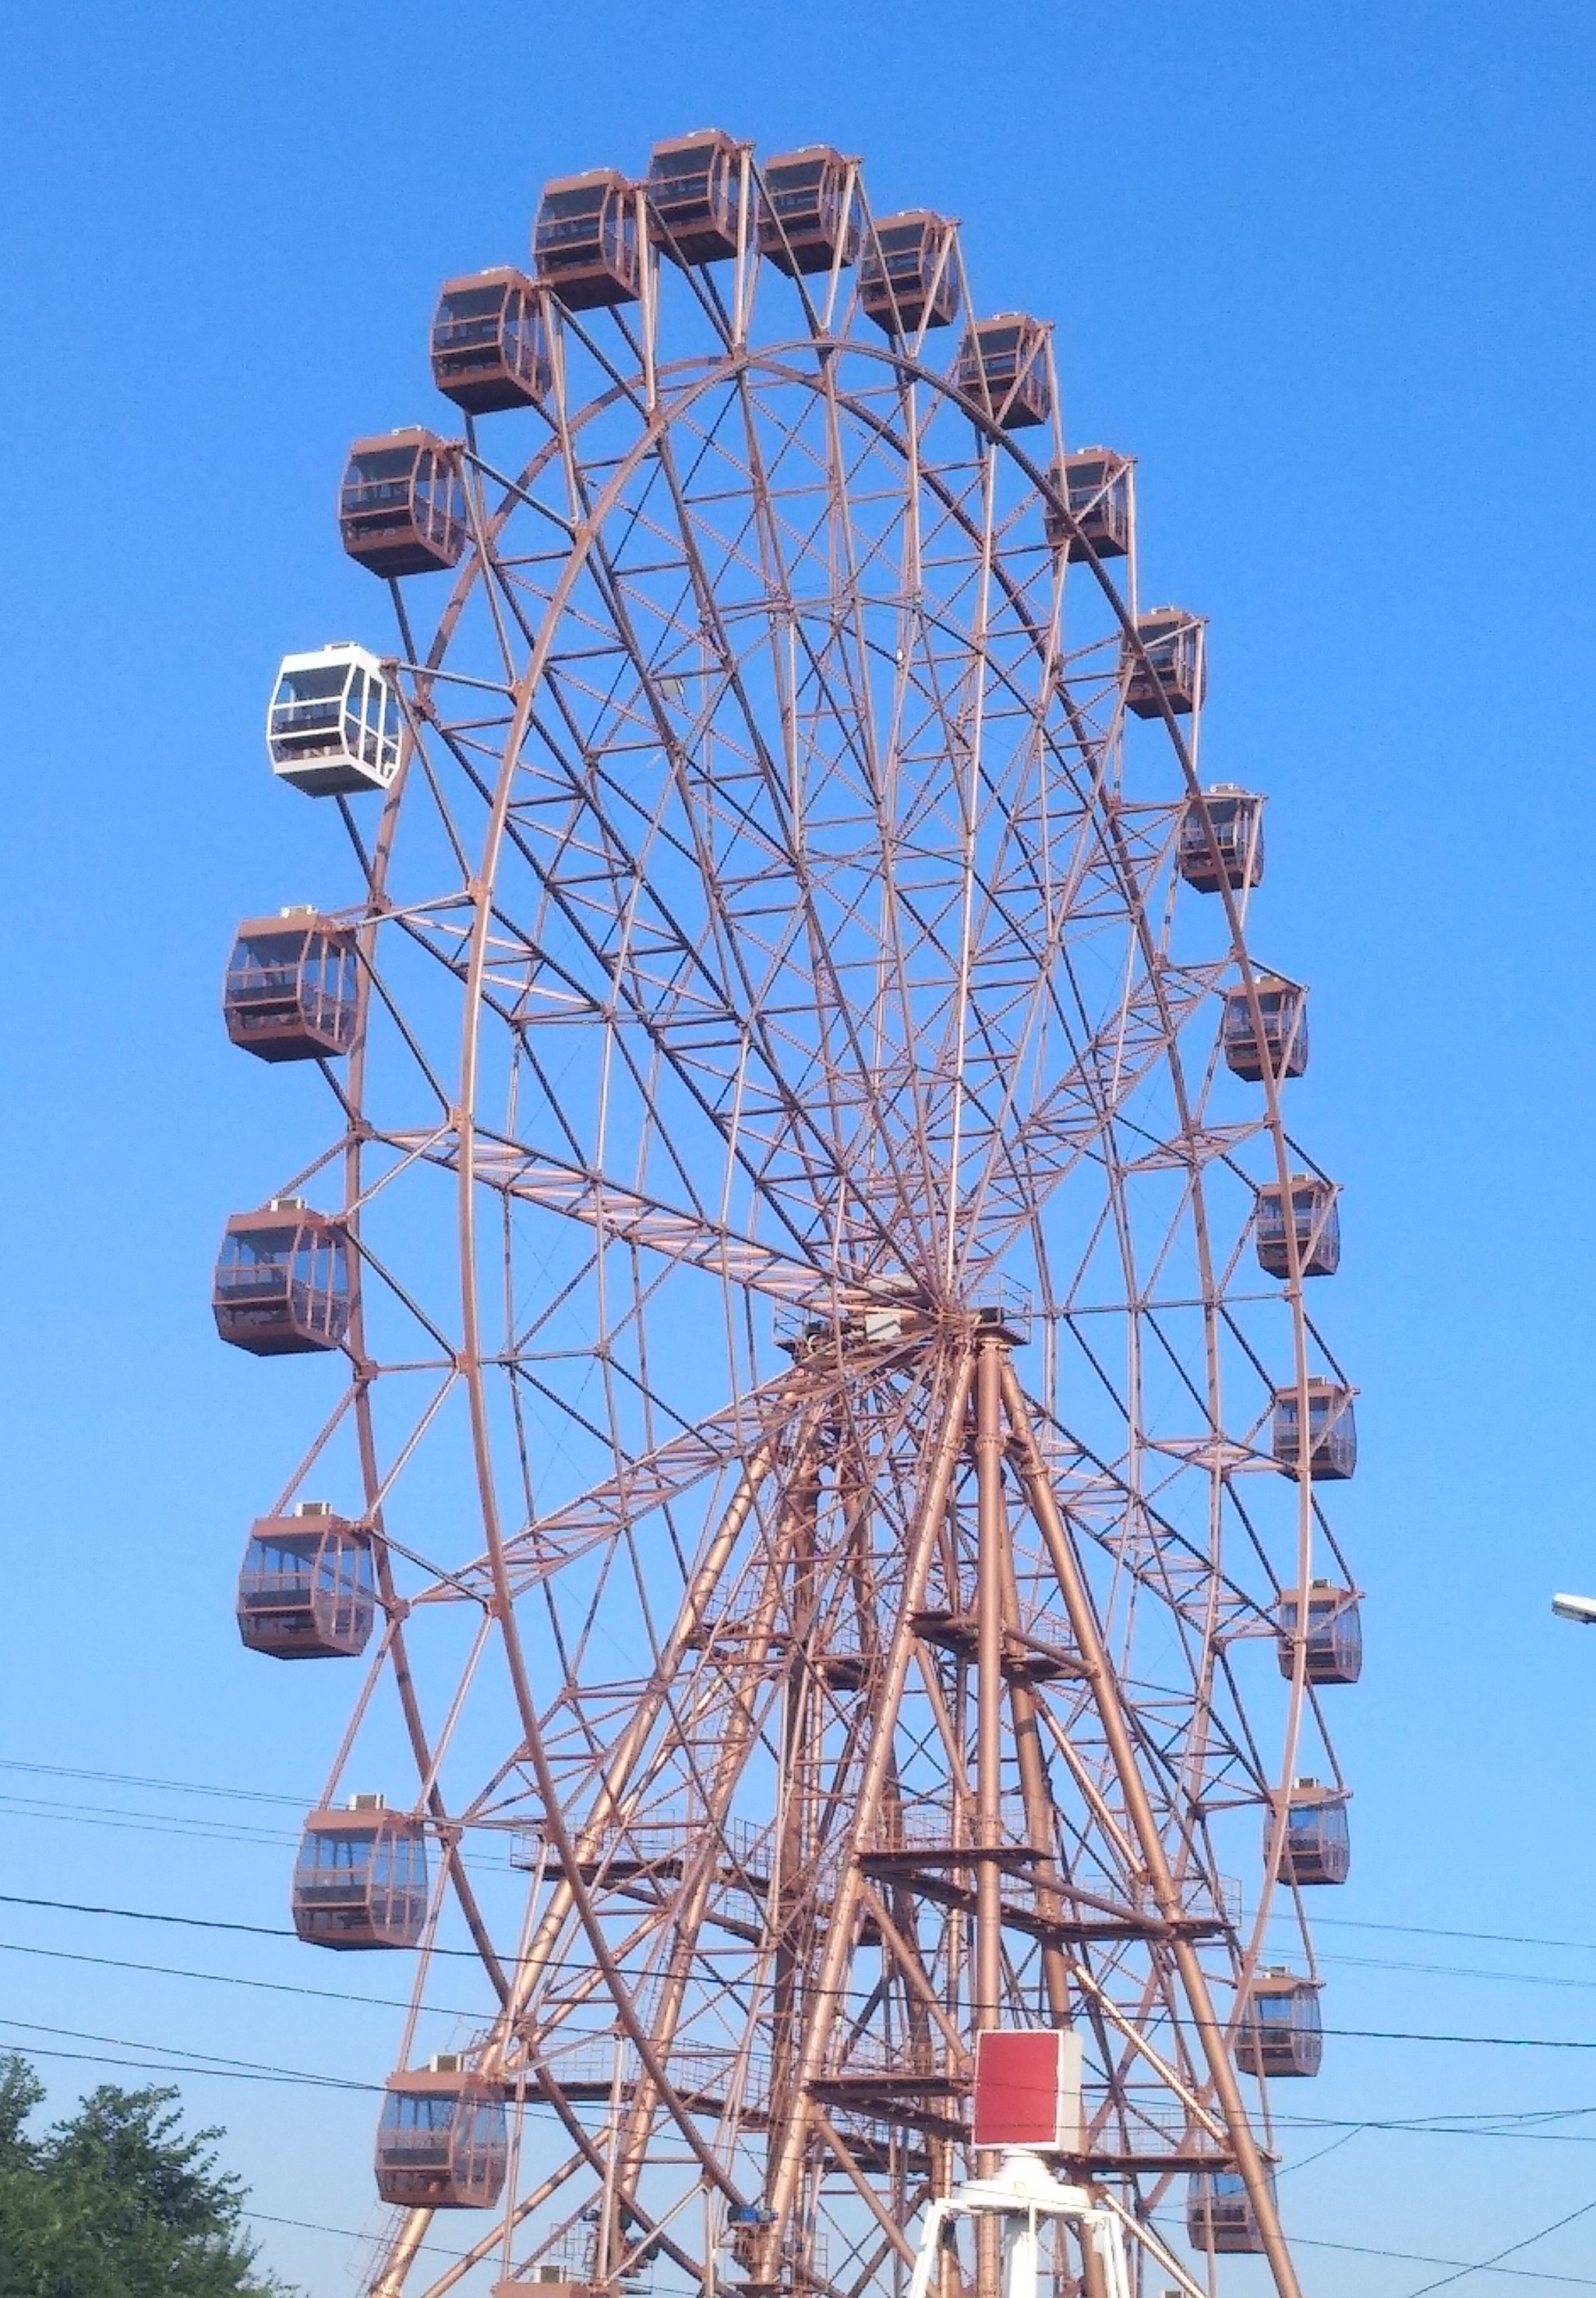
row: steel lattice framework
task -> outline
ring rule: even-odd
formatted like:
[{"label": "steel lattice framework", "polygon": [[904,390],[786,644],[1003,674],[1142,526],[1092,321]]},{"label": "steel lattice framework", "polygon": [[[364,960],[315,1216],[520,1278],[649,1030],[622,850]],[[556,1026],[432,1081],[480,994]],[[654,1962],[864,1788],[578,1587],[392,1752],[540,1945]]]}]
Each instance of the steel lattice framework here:
[{"label": "steel lattice framework", "polygon": [[[1300,1903],[1277,1882],[1284,1798],[1304,1764],[1337,1781],[1301,1639],[1280,1641],[1281,1596],[1342,1566],[1307,1468],[1308,1384],[1340,1376],[1305,1314],[1297,1243],[1282,1282],[1254,1253],[1257,1190],[1312,1169],[1286,1134],[1277,1076],[1243,1084],[1219,1058],[1221,1000],[1239,988],[1262,1031],[1244,889],[1183,885],[1175,845],[1197,797],[1195,717],[1126,715],[1139,665],[1135,546],[1115,574],[1081,535],[1057,478],[1058,419],[1035,452],[967,394],[933,335],[866,323],[852,273],[783,278],[753,244],[753,169],[735,258],[713,269],[647,260],[635,308],[549,314],[554,375],[541,406],[464,428],[468,547],[455,574],[392,583],[406,763],[375,822],[340,798],[355,864],[363,1026],[345,1068],[326,1062],[336,1135],[296,1180],[342,1219],[360,1263],[344,1388],[276,1506],[327,1488],[374,1536],[382,1625],[323,1801],[374,1781],[425,1823],[433,1880],[401,2064],[446,2043],[509,2105],[509,2175],[485,2219],[403,2213],[380,2244],[374,2293],[530,2286],[857,2294],[906,2285],[916,2213],[966,2169],[972,2035],[991,2024],[1074,2025],[1086,2054],[1081,2174],[1123,2208],[1151,2281],[1173,2282],[1167,2199],[1189,2170],[1239,2171],[1279,2294],[1297,2288],[1271,2198],[1269,2100],[1234,2048],[1269,1924]],[[1277,1391],[1297,1393],[1304,1456],[1282,1473],[1269,1420]],[[446,602],[431,637],[415,621],[430,584]],[[946,2251],[945,2298],[978,2268]]]}]

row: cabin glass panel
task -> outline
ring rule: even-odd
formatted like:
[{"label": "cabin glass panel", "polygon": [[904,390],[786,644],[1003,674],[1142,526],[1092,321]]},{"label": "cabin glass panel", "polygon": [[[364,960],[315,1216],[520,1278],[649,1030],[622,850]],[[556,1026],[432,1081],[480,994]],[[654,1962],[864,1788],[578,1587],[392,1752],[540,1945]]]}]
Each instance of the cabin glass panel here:
[{"label": "cabin glass panel", "polygon": [[607,174],[593,179],[547,187],[539,206],[534,233],[535,257],[539,275],[555,287],[568,308],[577,310],[636,301],[640,285],[640,260],[635,198],[622,178]]},{"label": "cabin glass panel", "polygon": [[[1256,2216],[1240,2174],[1230,2170],[1219,2170],[1194,2172],[1189,2178],[1187,2206],[1187,2233],[1191,2246],[1201,2253],[1243,2254],[1262,2253],[1263,2244]],[[1272,2171],[1268,2177],[1271,2194],[1274,2185]]]},{"label": "cabin glass panel", "polygon": [[853,264],[858,260],[862,227],[857,207],[847,200],[848,162],[835,151],[824,147],[775,159],[764,169],[764,194],[759,211],[758,242],[761,253],[788,275],[809,275]]},{"label": "cabin glass panel", "polygon": [[1205,689],[1201,621],[1181,609],[1161,609],[1137,619],[1136,633],[1145,655],[1145,662],[1126,644],[1123,657],[1126,707],[1136,715],[1149,719],[1162,717],[1165,704],[1174,715],[1189,715],[1202,703]]},{"label": "cabin glass panel", "polygon": [[1084,561],[1090,546],[1098,558],[1123,557],[1128,554],[1131,537],[1131,459],[1104,449],[1087,449],[1068,456],[1049,473],[1054,486],[1063,495],[1074,525],[1065,522],[1049,503],[1044,508],[1044,526],[1049,545],[1072,561]]},{"label": "cabin glass panel", "polygon": [[224,1016],[231,1042],[270,1062],[333,1057],[348,1053],[354,1042],[358,1020],[356,952],[350,938],[312,918],[299,923],[287,920],[246,926],[241,930],[229,960],[224,990]]},{"label": "cabin glass panel", "polygon": [[1262,1977],[1255,1982],[1238,2033],[1237,2058],[1243,2071],[1263,2078],[1307,2079],[1318,2075],[1322,2062],[1323,2032],[1318,1990],[1312,1981],[1285,1974]]},{"label": "cabin glass panel", "polygon": [[742,190],[742,155],[731,140],[717,133],[654,148],[646,182],[651,218],[650,236],[666,252],[687,263],[710,261],[736,255]]},{"label": "cabin glass panel", "polygon": [[[1307,1682],[1317,1685],[1353,1683],[1360,1678],[1363,1649],[1359,1600],[1350,1590],[1313,1587],[1308,1592],[1304,1670]],[[1282,1675],[1292,1675],[1296,1644],[1302,1616],[1302,1600],[1296,1591],[1282,1594],[1277,1608],[1277,1657]]]},{"label": "cabin glass panel", "polygon": [[460,558],[465,540],[465,493],[457,455],[431,434],[418,433],[387,440],[358,442],[350,452],[340,495],[341,535],[346,552],[370,571],[389,578],[453,566]]},{"label": "cabin glass panel", "polygon": [[[1346,1480],[1354,1473],[1357,1458],[1356,1426],[1352,1391],[1332,1384],[1318,1382],[1307,1385],[1309,1470],[1311,1480]],[[1299,1472],[1302,1425],[1298,1391],[1294,1388],[1277,1391],[1271,1408],[1271,1451],[1278,1465],[1291,1474]]]},{"label": "cabin glass panel", "polygon": [[941,218],[923,213],[889,219],[880,224],[873,242],[866,244],[860,269],[860,299],[866,316],[888,333],[913,333],[922,327],[949,325],[958,313],[960,293],[954,255],[954,227]]},{"label": "cabin glass panel", "polygon": [[274,763],[281,764],[341,749],[344,741],[347,699],[364,675],[350,660],[283,667],[270,706],[269,735]]},{"label": "cabin glass panel", "polygon": [[1236,892],[1260,884],[1263,874],[1263,800],[1255,794],[1238,790],[1209,790],[1187,804],[1177,843],[1177,865],[1181,878],[1197,890],[1213,893],[1223,886]]},{"label": "cabin glass panel", "polygon": [[346,749],[355,752],[363,765],[375,767],[397,760],[399,726],[399,698],[380,675],[357,665],[350,674],[343,694],[343,740]]},{"label": "cabin glass panel", "polygon": [[1302,1274],[1306,1277],[1333,1274],[1339,1263],[1340,1236],[1336,1192],[1329,1183],[1312,1178],[1292,1180],[1287,1196],[1278,1182],[1263,1185],[1258,1193],[1255,1234],[1257,1259],[1266,1272],[1283,1278],[1289,1275],[1289,1234],[1294,1234]]},{"label": "cabin glass panel", "polygon": [[282,1658],[356,1657],[368,1641],[375,1616],[375,1573],[369,1534],[336,1518],[264,1519],[253,1531],[242,1566],[237,1592],[237,1617],[244,1647]]},{"label": "cabin glass panel", "polygon": [[230,1223],[214,1277],[213,1308],[220,1337],[257,1354],[274,1355],[336,1348],[347,1331],[350,1291],[350,1246],[340,1226],[309,1212],[267,1212]]},{"label": "cabin glass panel", "polygon": [[339,1948],[402,1948],[415,1945],[424,1925],[429,1889],[425,1838],[420,1823],[389,1814],[351,1814],[306,1828],[294,1872],[292,1905],[296,1931],[307,1942]]},{"label": "cabin glass panel", "polygon": [[477,414],[536,403],[551,388],[552,368],[540,295],[532,282],[514,272],[448,282],[442,289],[432,327],[430,351],[435,384],[441,392],[466,410]]},{"label": "cabin glass panel", "polygon": [[1281,1881],[1301,1887],[1339,1885],[1345,1881],[1350,1871],[1350,1827],[1345,1798],[1337,1791],[1310,1791],[1306,1796],[1294,1790],[1288,1806],[1279,1872]]},{"label": "cabin glass panel", "polygon": [[399,746],[399,699],[373,658],[350,647],[284,658],[267,710],[267,743],[274,772],[311,795],[330,795],[389,787],[398,768]]},{"label": "cabin glass panel", "polygon": [[1037,321],[1018,316],[987,321],[972,329],[962,343],[956,371],[957,388],[965,395],[977,401],[1007,430],[1045,423],[1051,417],[1051,393],[1047,359],[1047,330]]},{"label": "cabin glass panel", "polygon": [[1257,999],[1261,1032],[1255,1025],[1247,988],[1240,985],[1226,993],[1222,1028],[1222,1048],[1226,1064],[1235,1075],[1249,1082],[1261,1082],[1267,1073],[1280,1080],[1304,1075],[1308,1065],[1309,1040],[1306,992],[1296,985],[1276,981],[1258,984]]},{"label": "cabin glass panel", "polygon": [[391,2087],[379,2124],[376,2150],[377,2190],[384,2201],[403,2206],[444,2208],[490,2208],[502,2190],[507,2161],[507,2123],[503,2102],[459,2090],[407,2091]]}]

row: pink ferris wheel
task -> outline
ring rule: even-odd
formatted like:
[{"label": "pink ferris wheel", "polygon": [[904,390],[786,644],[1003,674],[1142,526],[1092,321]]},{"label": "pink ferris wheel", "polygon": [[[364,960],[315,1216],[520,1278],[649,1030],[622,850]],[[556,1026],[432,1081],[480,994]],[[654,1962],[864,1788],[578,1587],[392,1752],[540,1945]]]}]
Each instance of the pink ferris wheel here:
[{"label": "pink ferris wheel", "polygon": [[[329,1127],[276,1199],[228,1222],[214,1290],[221,1337],[261,1357],[319,1354],[304,1452],[249,1537],[238,1621],[253,1650],[346,1664],[350,1717],[292,1872],[294,1923],[317,1947],[405,1955],[414,1991],[375,2137],[376,2186],[396,2212],[370,2276],[373,2293],[826,2294],[907,2290],[917,2219],[979,2161],[968,2115],[976,2037],[1021,2027],[1064,2035],[1063,2165],[1123,2221],[1138,2286],[1207,2290],[1225,2253],[1262,2252],[1281,2298],[1298,2288],[1273,2191],[1275,2086],[1317,2071],[1322,2037],[1304,1895],[1346,1876],[1348,1804],[1325,1715],[1360,1670],[1359,1597],[1321,1503],[1354,1466],[1353,1397],[1310,1310],[1338,1258],[1337,1191],[1287,1129],[1308,1051],[1306,989],[1252,952],[1263,798],[1198,773],[1205,625],[1182,607],[1142,607],[1131,458],[1065,443],[1047,323],[980,313],[950,220],[872,211],[858,163],[823,146],[767,160],[718,131],[658,145],[642,181],[600,170],[546,188],[531,261],[448,281],[431,332],[440,409],[352,447],[339,505],[343,549],[383,582],[365,635],[288,654],[268,709],[276,773],[326,805],[325,898],[241,927],[225,989],[233,1041],[265,1060],[320,1065]],[[937,2262],[939,2298],[994,2290],[992,2256],[950,2222]],[[1067,2227],[1052,2238],[1060,2291],[1096,2271]]]}]

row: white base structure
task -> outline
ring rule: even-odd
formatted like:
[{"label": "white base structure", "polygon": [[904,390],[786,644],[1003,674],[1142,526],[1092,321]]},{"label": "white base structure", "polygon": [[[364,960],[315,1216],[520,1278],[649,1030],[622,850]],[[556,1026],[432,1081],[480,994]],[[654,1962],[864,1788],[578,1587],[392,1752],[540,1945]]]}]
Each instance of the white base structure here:
[{"label": "white base structure", "polygon": [[1041,2221],[1048,2218],[1062,2220],[1078,2230],[1084,2253],[1098,2269],[1102,2298],[1132,2298],[1125,2239],[1127,2230],[1141,2242],[1186,2298],[1205,2298],[1202,2290],[1144,2228],[1128,2220],[1121,2210],[1086,2189],[1058,2179],[1041,2155],[1029,2150],[1005,2150],[997,2174],[965,2184],[929,2204],[908,2298],[928,2298],[947,2222],[958,2215],[998,2218],[1002,2228],[1002,2298],[1037,2298],[1041,2254]]}]

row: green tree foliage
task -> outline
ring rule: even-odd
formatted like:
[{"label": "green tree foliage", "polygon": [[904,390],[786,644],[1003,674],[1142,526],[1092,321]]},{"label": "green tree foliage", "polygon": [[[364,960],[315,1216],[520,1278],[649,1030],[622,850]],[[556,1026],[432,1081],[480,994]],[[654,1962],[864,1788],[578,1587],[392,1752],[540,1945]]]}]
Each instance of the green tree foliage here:
[{"label": "green tree foliage", "polygon": [[173,2089],[101,2087],[83,2101],[77,2113],[35,2137],[29,2121],[45,2093],[23,2058],[0,2057],[0,2298],[291,2298],[280,2284],[254,2271],[255,2245],[242,2232],[243,2201],[241,2181],[217,2168],[214,2129],[185,2134]]}]

